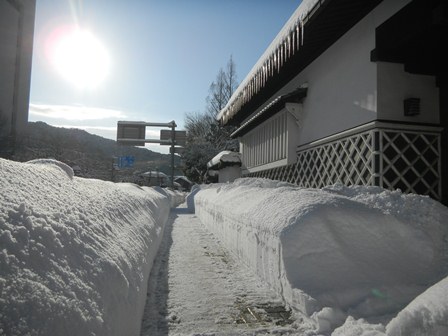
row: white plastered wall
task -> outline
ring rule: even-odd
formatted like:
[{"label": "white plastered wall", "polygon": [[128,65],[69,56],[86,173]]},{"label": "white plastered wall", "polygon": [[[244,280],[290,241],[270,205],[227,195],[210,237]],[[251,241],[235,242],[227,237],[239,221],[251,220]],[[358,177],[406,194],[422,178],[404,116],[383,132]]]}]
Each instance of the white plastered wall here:
[{"label": "white plastered wall", "polygon": [[[322,54],[291,81],[269,99],[255,113],[261,109],[276,97],[290,92],[306,83],[308,87],[307,97],[303,101],[303,111],[300,129],[296,130],[295,143],[289,142],[289,148],[300,145],[379,119],[387,119],[391,120],[404,110],[402,106],[393,113],[385,106],[389,103],[384,91],[388,89],[379,86],[384,84],[383,64],[371,61],[370,52],[375,49],[375,29],[394,14],[407,4],[411,0],[385,0]],[[417,86],[425,87],[429,80],[425,78],[423,84],[414,81]],[[434,95],[425,89],[428,96]],[[396,76],[403,77],[403,75],[395,72]],[[396,97],[402,103],[402,97]],[[398,83],[404,79],[397,78]],[[385,96],[379,98],[379,94]]]},{"label": "white plastered wall", "polygon": [[[412,74],[405,72],[403,64],[397,64],[377,62],[378,78],[378,104],[377,102],[378,119],[390,120],[408,122],[432,123],[439,124],[439,91],[436,85],[434,76],[428,76]],[[415,116],[404,116],[403,100],[409,98],[420,98],[420,114]]]}]

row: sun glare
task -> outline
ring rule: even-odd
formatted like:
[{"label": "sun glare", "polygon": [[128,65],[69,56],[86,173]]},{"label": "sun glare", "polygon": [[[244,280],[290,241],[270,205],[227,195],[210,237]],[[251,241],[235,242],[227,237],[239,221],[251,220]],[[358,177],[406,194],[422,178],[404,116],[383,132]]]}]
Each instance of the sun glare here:
[{"label": "sun glare", "polygon": [[53,64],[62,77],[81,89],[92,89],[98,86],[104,80],[108,73],[110,62],[108,53],[99,40],[91,33],[87,31],[79,29],[66,29],[53,36],[52,43],[51,59]]}]

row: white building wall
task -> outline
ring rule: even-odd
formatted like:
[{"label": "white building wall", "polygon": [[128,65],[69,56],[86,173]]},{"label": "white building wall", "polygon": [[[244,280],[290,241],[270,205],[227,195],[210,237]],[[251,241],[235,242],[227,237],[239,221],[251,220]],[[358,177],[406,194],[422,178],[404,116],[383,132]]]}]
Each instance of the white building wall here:
[{"label": "white building wall", "polygon": [[239,166],[229,166],[223,168],[219,170],[218,183],[223,183],[232,182],[238,178],[241,177],[241,167]]},{"label": "white building wall", "polygon": [[11,131],[11,125],[15,126],[15,130],[19,132],[24,128],[28,120],[31,70],[35,9],[35,0],[0,0],[0,107],[0,111],[6,125],[6,131]]},{"label": "white building wall", "polygon": [[[439,91],[436,85],[434,76],[428,76],[411,74],[404,71],[404,66],[400,64],[377,62],[378,84],[378,95],[377,110],[379,119],[409,122],[432,123],[439,124]],[[415,116],[404,116],[403,100],[411,97],[420,98],[420,114]]]},{"label": "white building wall", "polygon": [[[295,147],[345,130],[381,118],[392,120],[397,114],[402,112],[404,108],[400,107],[399,112],[392,113],[383,107],[389,102],[378,99],[378,86],[384,83],[378,81],[378,77],[383,75],[382,69],[378,70],[378,63],[372,62],[370,57],[371,51],[375,49],[375,29],[386,20],[407,4],[411,0],[385,0],[306,68],[291,81],[269,99],[255,113],[262,109],[276,97],[290,92],[302,85],[307,84],[308,88],[307,96],[303,101],[303,116],[301,121],[302,127],[297,131],[296,142],[288,145]],[[381,108],[377,107],[381,101]]]}]

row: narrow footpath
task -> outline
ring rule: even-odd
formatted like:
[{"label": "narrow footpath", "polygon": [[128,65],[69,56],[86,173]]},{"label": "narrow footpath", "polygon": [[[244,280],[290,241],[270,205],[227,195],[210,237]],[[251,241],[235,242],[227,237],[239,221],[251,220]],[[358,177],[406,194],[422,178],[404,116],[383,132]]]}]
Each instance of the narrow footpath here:
[{"label": "narrow footpath", "polygon": [[185,204],[172,210],[164,234],[163,239],[150,276],[147,301],[142,324],[141,336],[179,335],[300,335],[295,327],[296,323],[278,295],[256,278],[250,270],[235,259],[201,223],[195,215],[188,212]]}]

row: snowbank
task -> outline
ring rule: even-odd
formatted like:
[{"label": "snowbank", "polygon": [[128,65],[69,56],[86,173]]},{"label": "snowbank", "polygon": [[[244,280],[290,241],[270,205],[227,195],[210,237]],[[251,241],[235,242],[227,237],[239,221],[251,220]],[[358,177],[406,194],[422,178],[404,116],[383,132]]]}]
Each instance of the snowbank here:
[{"label": "snowbank", "polygon": [[[170,200],[170,208],[174,208],[181,204],[185,201],[186,193],[177,190],[173,190],[156,186],[152,187],[150,187],[165,196]],[[143,187],[145,189],[149,187]]]},{"label": "snowbank", "polygon": [[394,336],[417,336],[421,335],[442,336],[448,335],[448,276],[441,281],[428,289],[414,300],[393,319],[387,326],[387,335]]},{"label": "snowbank", "polygon": [[144,189],[132,184],[117,184],[96,180],[74,177],[71,168],[55,160],[42,160],[31,163],[19,163],[0,159],[0,334],[19,335],[138,335],[146,297],[147,279],[169,214],[170,202],[167,197],[150,188]]},{"label": "snowbank", "polygon": [[322,190],[300,188],[286,183],[254,178],[250,179],[239,179],[235,183],[219,185],[199,191],[195,196],[196,213],[203,223],[262,278],[278,291],[293,308],[305,314],[315,321],[317,333],[327,334],[343,323],[347,315],[360,319],[394,315],[419,294],[447,274],[447,227],[448,209],[430,198],[387,191],[376,187],[353,187],[333,186]]},{"label": "snowbank", "polygon": [[195,209],[194,200],[196,194],[201,190],[199,185],[195,184],[196,185],[193,185],[190,192],[186,197],[186,199],[187,207],[190,213],[195,213]]},{"label": "snowbank", "polygon": [[397,336],[448,336],[448,276],[428,289],[416,298],[395,317],[388,323],[386,327],[380,324],[370,324],[362,319],[356,320],[352,317],[348,317],[343,326],[336,329],[332,334],[332,336]]}]

